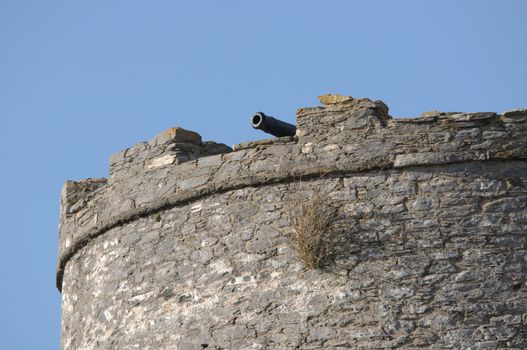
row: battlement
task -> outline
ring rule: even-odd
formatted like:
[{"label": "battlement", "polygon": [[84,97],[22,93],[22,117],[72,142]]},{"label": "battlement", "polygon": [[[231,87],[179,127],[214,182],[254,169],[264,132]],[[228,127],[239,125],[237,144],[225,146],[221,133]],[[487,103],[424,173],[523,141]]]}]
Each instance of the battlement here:
[{"label": "battlement", "polygon": [[[283,195],[293,184],[312,183],[330,194],[341,214],[350,218],[362,231],[356,234],[365,245],[364,252],[349,253],[355,274],[371,273],[394,305],[404,298],[418,298],[419,305],[427,304],[414,289],[424,288],[417,279],[400,286],[388,269],[404,269],[408,277],[418,270],[422,277],[435,276],[432,269],[446,269],[446,260],[466,255],[463,269],[474,270],[482,263],[471,255],[473,246],[503,255],[502,245],[519,243],[518,250],[526,247],[518,233],[525,229],[527,136],[527,109],[495,113],[427,112],[416,118],[394,119],[383,102],[336,95],[320,96],[323,106],[297,110],[297,135],[238,144],[232,148],[213,142],[203,142],[197,133],[173,127],[146,142],[142,142],[111,157],[109,178],[66,182],[62,190],[57,287],[68,286],[63,305],[68,305],[69,322],[75,325],[71,293],[79,293],[96,279],[93,294],[108,293],[118,289],[124,300],[149,300],[150,310],[161,323],[166,319],[157,314],[162,307],[155,300],[170,300],[175,295],[179,295],[178,317],[199,317],[182,300],[200,291],[201,297],[194,296],[197,307],[218,312],[217,295],[208,295],[206,291],[211,288],[224,297],[235,311],[238,306],[227,291],[239,284],[251,289],[257,278],[272,278],[274,284],[288,274],[273,270],[289,261],[287,269],[313,280],[313,287],[297,287],[308,295],[324,289],[337,305],[341,297],[332,292],[346,293],[347,302],[354,303],[348,282],[323,275],[302,275],[292,261],[279,231],[289,230]],[[370,284],[348,271],[352,284],[366,288],[356,293],[372,293]],[[287,317],[301,318],[304,323],[311,307],[297,300],[294,305],[304,311]],[[389,347],[401,340],[388,341],[372,330],[379,347]],[[89,264],[93,270],[84,280],[76,277],[83,264]],[[363,325],[355,325],[358,333],[353,335],[356,346],[363,344]],[[222,341],[220,335],[201,335],[188,324],[188,334]],[[162,284],[183,283],[182,277],[188,286],[169,290]],[[339,339],[340,325],[326,335]],[[113,260],[116,278],[104,264]],[[446,311],[436,304],[433,315],[439,316]],[[494,212],[500,210],[509,214],[508,222]],[[222,321],[202,319],[203,324],[215,324]],[[165,236],[178,242],[164,245]],[[285,328],[280,315],[276,328]],[[279,344],[291,346],[289,336]],[[286,283],[303,284],[300,278]],[[272,284],[261,284],[261,288],[274,288]],[[455,269],[441,272],[449,277]],[[100,262],[95,258],[99,254],[106,254]],[[296,301],[296,291],[287,297]],[[328,344],[313,338],[313,344]],[[173,339],[183,342],[184,334]],[[261,301],[259,293],[250,298]],[[384,259],[388,267],[378,267]],[[399,266],[407,258],[409,266]],[[221,288],[217,287],[216,280],[222,280]],[[455,323],[457,315],[447,321]],[[505,241],[499,235],[508,235]]]},{"label": "battlement", "polygon": [[108,180],[101,179],[66,182],[62,195],[57,286],[61,289],[62,271],[68,259],[89,240],[121,222],[208,194],[248,186],[255,186],[295,179],[343,174],[370,170],[471,161],[527,159],[527,109],[509,111],[499,114],[492,112],[463,113],[434,111],[424,113],[418,118],[394,119],[388,115],[388,108],[383,102],[332,95],[320,97],[325,106],[299,109],[297,115],[297,137],[278,138],[237,145],[234,152],[226,145],[213,142],[202,142],[199,134],[179,128],[168,129],[147,142],[142,142],[110,157],[110,176]]},{"label": "battlement", "polygon": [[202,142],[201,137],[198,133],[186,130],[179,127],[175,127],[166,130],[147,142],[142,142],[111,156],[110,161],[110,180],[137,175],[165,166],[181,164],[185,162],[207,156],[230,152],[232,149],[226,145],[213,142]]}]

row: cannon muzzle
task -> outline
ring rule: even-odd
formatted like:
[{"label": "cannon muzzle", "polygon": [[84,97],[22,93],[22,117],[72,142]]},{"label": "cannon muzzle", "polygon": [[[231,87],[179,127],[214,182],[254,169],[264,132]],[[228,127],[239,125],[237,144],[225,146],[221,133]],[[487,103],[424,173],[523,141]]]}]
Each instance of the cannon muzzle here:
[{"label": "cannon muzzle", "polygon": [[277,137],[294,136],[296,132],[296,126],[282,121],[266,115],[262,112],[256,112],[251,119],[253,128],[261,130],[265,132],[273,135]]}]

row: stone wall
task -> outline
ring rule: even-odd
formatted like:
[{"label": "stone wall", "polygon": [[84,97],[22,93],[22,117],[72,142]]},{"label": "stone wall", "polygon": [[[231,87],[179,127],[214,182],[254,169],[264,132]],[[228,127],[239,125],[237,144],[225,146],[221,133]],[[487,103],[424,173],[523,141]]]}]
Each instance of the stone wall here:
[{"label": "stone wall", "polygon": [[[239,349],[456,348],[486,349],[527,347],[527,186],[527,110],[493,113],[451,113],[429,112],[412,119],[391,119],[383,102],[331,95],[320,98],[326,106],[298,110],[296,136],[259,141],[235,146],[233,151],[225,145],[202,142],[198,134],[181,129],[170,129],[147,143],[141,143],[110,158],[110,178],[66,183],[62,192],[57,286],[62,293],[62,349]],[[323,267],[312,271],[299,262],[287,239],[292,231],[290,207],[322,193],[336,213],[331,231],[332,255]]]}]

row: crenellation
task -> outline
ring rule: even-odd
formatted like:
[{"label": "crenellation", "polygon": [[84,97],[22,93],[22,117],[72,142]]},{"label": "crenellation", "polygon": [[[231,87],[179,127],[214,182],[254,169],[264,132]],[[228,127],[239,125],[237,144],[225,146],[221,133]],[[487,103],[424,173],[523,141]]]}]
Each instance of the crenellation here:
[{"label": "crenellation", "polygon": [[[327,94],[319,98],[324,106],[297,110],[297,135],[245,143],[230,148],[213,142],[203,142],[198,134],[177,127],[110,157],[110,178],[66,183],[62,195],[57,285],[63,296],[63,349],[88,349],[97,341],[103,348],[228,349],[303,348],[486,348],[527,347],[527,274],[527,109],[496,113],[427,112],[414,119],[392,119],[384,102]],[[297,259],[289,244],[291,197],[307,200],[317,193],[326,194],[339,217],[332,265],[320,270],[307,270]]]},{"label": "crenellation", "polygon": [[118,179],[127,178],[131,176],[140,176],[140,174],[159,168],[172,165],[177,165],[203,157],[231,152],[231,148],[225,145],[210,141],[202,142],[201,136],[197,133],[178,127],[167,129],[147,142],[140,142],[130,148],[113,155],[110,158],[110,181],[118,181]]},{"label": "crenellation", "polygon": [[89,200],[95,195],[96,190],[107,185],[107,179],[101,178],[93,179],[89,178],[81,181],[66,181],[62,189],[61,196],[61,213],[66,214],[74,214],[84,207]]}]

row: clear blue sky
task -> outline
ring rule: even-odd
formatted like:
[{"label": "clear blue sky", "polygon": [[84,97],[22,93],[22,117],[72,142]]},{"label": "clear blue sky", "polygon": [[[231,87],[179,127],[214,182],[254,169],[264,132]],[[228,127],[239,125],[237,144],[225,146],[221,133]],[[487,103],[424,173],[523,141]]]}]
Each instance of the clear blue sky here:
[{"label": "clear blue sky", "polygon": [[0,250],[1,286],[0,291],[0,349],[58,349],[60,328],[60,296],[55,287],[59,193],[64,180],[106,176],[109,155],[137,142],[148,139],[168,127],[177,125],[200,132],[204,139],[232,144],[267,137],[249,128],[249,115],[258,110],[294,123],[296,108],[319,105],[316,96],[328,92],[385,100],[393,116],[415,116],[426,110],[461,111],[500,111],[527,106],[527,0],[382,1],[232,1],[34,0],[0,0],[0,141],[1,179],[0,224],[2,239]]}]

